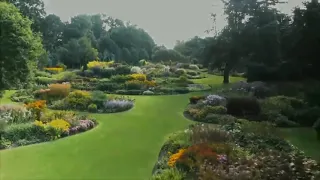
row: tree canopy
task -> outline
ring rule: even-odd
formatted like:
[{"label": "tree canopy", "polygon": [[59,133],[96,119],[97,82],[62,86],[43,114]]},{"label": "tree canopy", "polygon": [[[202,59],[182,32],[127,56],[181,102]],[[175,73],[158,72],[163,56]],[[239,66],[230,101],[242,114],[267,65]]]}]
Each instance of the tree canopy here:
[{"label": "tree canopy", "polygon": [[19,11],[16,7],[10,4],[4,2],[0,2],[0,22],[1,26],[0,31],[0,45],[1,49],[0,58],[1,69],[0,74],[0,88],[2,89],[10,87],[13,87],[18,84],[24,84],[28,82],[32,69],[40,56],[45,52],[42,45],[40,36],[38,34],[34,34],[31,29],[31,21],[27,18],[22,16]]}]

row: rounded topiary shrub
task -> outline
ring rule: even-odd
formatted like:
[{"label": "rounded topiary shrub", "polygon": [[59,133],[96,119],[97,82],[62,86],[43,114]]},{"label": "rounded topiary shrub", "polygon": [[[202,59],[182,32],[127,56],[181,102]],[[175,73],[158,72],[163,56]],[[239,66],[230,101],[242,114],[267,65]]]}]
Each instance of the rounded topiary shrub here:
[{"label": "rounded topiary shrub", "polygon": [[180,76],[186,74],[186,70],[181,68],[182,69],[178,69],[175,71],[175,75],[176,74]]},{"label": "rounded topiary shrub", "polygon": [[97,105],[95,104],[90,104],[88,107],[88,111],[94,113],[98,111]]},{"label": "rounded topiary shrub", "polygon": [[189,69],[195,70],[199,70],[199,67],[197,65],[193,64],[191,64],[190,66],[189,64]]}]

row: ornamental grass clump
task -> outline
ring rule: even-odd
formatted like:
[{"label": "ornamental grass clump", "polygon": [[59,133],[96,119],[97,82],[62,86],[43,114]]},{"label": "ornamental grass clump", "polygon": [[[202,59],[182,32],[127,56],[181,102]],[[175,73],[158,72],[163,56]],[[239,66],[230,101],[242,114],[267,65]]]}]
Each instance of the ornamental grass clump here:
[{"label": "ornamental grass clump", "polygon": [[6,105],[0,105],[0,119],[7,124],[22,123],[30,122],[34,120],[34,116],[33,116],[32,112],[25,107],[17,105],[8,104]]}]

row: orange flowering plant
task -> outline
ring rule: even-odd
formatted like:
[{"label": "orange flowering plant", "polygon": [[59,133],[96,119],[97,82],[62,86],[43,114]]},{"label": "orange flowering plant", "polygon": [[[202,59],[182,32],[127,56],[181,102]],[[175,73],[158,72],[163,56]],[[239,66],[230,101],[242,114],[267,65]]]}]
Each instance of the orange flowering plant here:
[{"label": "orange flowering plant", "polygon": [[40,119],[41,113],[42,112],[45,110],[46,106],[46,101],[44,100],[40,100],[32,102],[25,104],[25,106],[26,108],[31,111],[37,120]]}]

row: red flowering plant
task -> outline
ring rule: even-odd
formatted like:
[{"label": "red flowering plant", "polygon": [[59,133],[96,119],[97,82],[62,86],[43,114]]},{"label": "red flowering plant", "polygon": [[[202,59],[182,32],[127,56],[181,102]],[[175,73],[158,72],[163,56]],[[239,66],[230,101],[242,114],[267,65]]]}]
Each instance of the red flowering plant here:
[{"label": "red flowering plant", "polygon": [[176,160],[176,165],[177,167],[182,169],[187,172],[194,172],[198,171],[199,168],[201,164],[202,164],[206,161],[208,161],[215,164],[220,162],[219,161],[219,157],[221,160],[221,158],[210,144],[203,143],[201,144],[196,144],[191,146],[186,149],[180,157],[180,158]]}]

